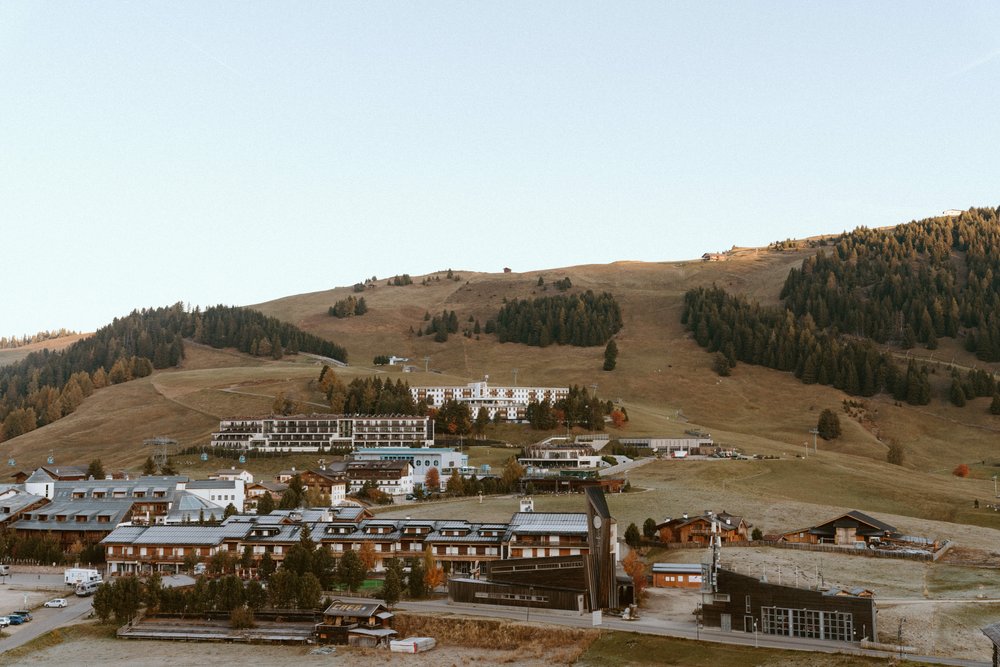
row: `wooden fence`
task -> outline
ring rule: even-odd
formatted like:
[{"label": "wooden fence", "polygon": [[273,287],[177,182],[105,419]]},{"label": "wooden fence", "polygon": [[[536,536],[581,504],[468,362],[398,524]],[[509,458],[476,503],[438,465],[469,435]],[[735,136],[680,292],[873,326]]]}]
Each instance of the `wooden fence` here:
[{"label": "wooden fence", "polygon": [[[753,540],[755,541],[736,541],[723,543],[723,548],[732,547],[768,547],[829,553],[838,553],[876,558],[883,558],[925,561],[936,561],[954,544],[947,540],[935,551],[897,551],[878,549],[863,549],[845,546],[801,543],[794,543],[779,541]],[[670,549],[706,549],[708,545],[697,543],[666,543],[649,540],[641,540],[640,546],[658,547]]]}]

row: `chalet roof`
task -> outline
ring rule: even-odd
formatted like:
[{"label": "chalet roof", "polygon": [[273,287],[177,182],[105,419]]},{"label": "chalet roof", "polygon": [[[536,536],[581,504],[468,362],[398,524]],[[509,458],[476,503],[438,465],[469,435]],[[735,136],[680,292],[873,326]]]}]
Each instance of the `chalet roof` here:
[{"label": "chalet roof", "polygon": [[[17,523],[18,530],[31,530],[64,532],[65,531],[100,531],[109,532],[122,521],[133,505],[133,499],[100,500],[78,499],[79,500],[54,501],[38,509],[25,513]],[[66,516],[64,521],[53,520],[57,516]],[[97,517],[107,517],[107,521],[98,522]],[[38,519],[39,514],[49,518],[44,521]],[[86,521],[77,521],[78,516],[84,517]]]},{"label": "chalet roof", "polygon": [[46,500],[44,496],[39,496],[21,491],[15,494],[0,500],[0,523],[7,520],[22,510],[36,503]]},{"label": "chalet roof", "polygon": [[994,644],[996,646],[1000,647],[1000,623],[995,623],[982,628],[981,630]]},{"label": "chalet roof", "polygon": [[554,513],[518,512],[513,515],[507,531],[509,535],[518,534],[566,534],[587,535],[587,515],[582,513]]},{"label": "chalet roof", "polygon": [[842,527],[855,525],[855,523],[859,523],[864,524],[880,532],[894,533],[898,530],[894,527],[857,510],[852,510],[820,524],[813,526],[810,530],[818,529],[825,526]]},{"label": "chalet roof", "polygon": [[387,604],[382,600],[367,598],[339,598],[333,600],[324,612],[324,616],[330,616],[350,618],[369,618],[383,611],[387,611]]},{"label": "chalet roof", "polygon": [[286,483],[263,481],[260,481],[249,484],[248,488],[252,488],[258,486],[270,492],[282,492],[288,489],[289,485]]},{"label": "chalet roof", "polygon": [[652,573],[687,574],[700,574],[702,571],[702,565],[699,563],[654,563],[652,566]]},{"label": "chalet roof", "polygon": [[125,526],[117,528],[101,541],[102,544],[111,544],[176,545],[198,545],[215,546],[230,538],[244,538],[247,532],[247,526],[222,525],[218,526],[170,526],[157,525],[153,526]]},{"label": "chalet roof", "polygon": [[185,486],[186,489],[235,489],[237,484],[236,480],[196,480],[188,482]]},{"label": "chalet roof", "polygon": [[50,483],[55,481],[50,475],[46,473],[44,469],[40,468],[32,473],[26,480],[25,483]]}]

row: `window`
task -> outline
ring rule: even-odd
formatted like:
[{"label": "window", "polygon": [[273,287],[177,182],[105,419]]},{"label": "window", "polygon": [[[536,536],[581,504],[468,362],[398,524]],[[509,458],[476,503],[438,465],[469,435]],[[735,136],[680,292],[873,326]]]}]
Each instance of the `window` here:
[{"label": "window", "polygon": [[713,597],[713,602],[730,602],[730,595],[726,593],[715,593]]},{"label": "window", "polygon": [[751,605],[750,596],[746,594],[745,599],[745,613],[749,614],[750,612],[751,614]]}]

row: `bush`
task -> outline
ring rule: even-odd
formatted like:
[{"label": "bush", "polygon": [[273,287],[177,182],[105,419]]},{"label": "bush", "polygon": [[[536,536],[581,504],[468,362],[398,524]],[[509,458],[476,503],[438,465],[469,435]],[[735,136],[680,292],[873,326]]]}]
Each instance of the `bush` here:
[{"label": "bush", "polygon": [[891,464],[901,466],[903,465],[905,456],[903,448],[900,444],[894,442],[889,445],[889,448],[887,454],[887,462]]},{"label": "bush", "polygon": [[751,539],[754,541],[759,541],[763,539],[763,534],[760,529],[755,527],[751,534]]},{"label": "bush", "polygon": [[233,609],[230,613],[230,624],[233,629],[247,629],[255,627],[255,619],[253,610],[245,606],[241,606]]},{"label": "bush", "polygon": [[967,478],[969,476],[970,472],[969,468],[967,464],[962,463],[957,466],[953,471],[953,475],[963,478]]}]

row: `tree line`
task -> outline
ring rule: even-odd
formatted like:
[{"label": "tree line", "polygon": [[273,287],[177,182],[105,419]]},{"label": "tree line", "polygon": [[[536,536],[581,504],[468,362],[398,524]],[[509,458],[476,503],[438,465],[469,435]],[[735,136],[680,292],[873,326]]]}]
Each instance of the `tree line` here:
[{"label": "tree line", "polygon": [[614,407],[611,401],[603,402],[595,394],[591,395],[587,388],[574,385],[569,388],[568,396],[553,403],[547,399],[529,402],[526,411],[526,418],[533,429],[542,430],[550,430],[560,426],[570,427],[578,426],[591,431],[599,431],[604,429],[604,416],[611,413]]},{"label": "tree line", "polygon": [[872,396],[883,391],[891,392],[896,399],[919,405],[928,404],[931,396],[927,367],[910,362],[904,373],[899,369],[889,354],[878,350],[870,340],[838,335],[837,331],[821,329],[809,314],[797,318],[791,310],[778,307],[766,308],[741,296],[732,296],[717,286],[694,288],[685,294],[682,322],[692,332],[697,343],[711,352],[717,352],[718,365],[727,369],[741,362],[794,373],[803,383],[830,385],[851,395]]},{"label": "tree line", "polygon": [[5,337],[0,337],[0,349],[15,349],[32,344],[56,339],[69,336],[78,335],[78,332],[62,328],[50,331],[41,331],[32,335],[28,335]]},{"label": "tree line", "polygon": [[800,267],[789,272],[781,294],[786,309],[798,317],[809,314],[818,327],[897,346],[906,349],[919,343],[933,350],[941,337],[965,337],[965,347],[983,361],[1000,361],[1000,252],[1000,219],[997,208],[975,208],[956,216],[930,218],[880,230],[860,228],[832,240],[832,245],[805,259]]},{"label": "tree line", "polygon": [[516,342],[534,346],[546,347],[551,344],[585,346],[604,345],[623,326],[620,306],[611,294],[606,292],[598,295],[589,290],[579,294],[567,294],[506,301],[494,319],[488,320],[485,326],[485,333],[495,333],[501,343]]},{"label": "tree line", "polygon": [[304,332],[294,326],[245,308],[219,306],[188,312],[178,303],[168,307],[136,310],[100,329],[92,335],[58,351],[44,350],[32,353],[19,362],[0,368],[0,441],[19,436],[71,413],[96,389],[150,375],[154,370],[177,366],[184,357],[184,340],[188,338],[217,348],[234,347],[245,353],[280,358],[284,353],[310,352],[346,362],[347,352],[342,346]]},{"label": "tree line", "polygon": [[417,404],[413,399],[409,384],[399,379],[394,382],[390,379],[383,380],[380,376],[354,378],[349,384],[345,385],[330,366],[324,365],[320,373],[318,381],[319,388],[325,395],[332,411],[337,414],[392,414],[409,415],[426,414],[426,404]]}]

